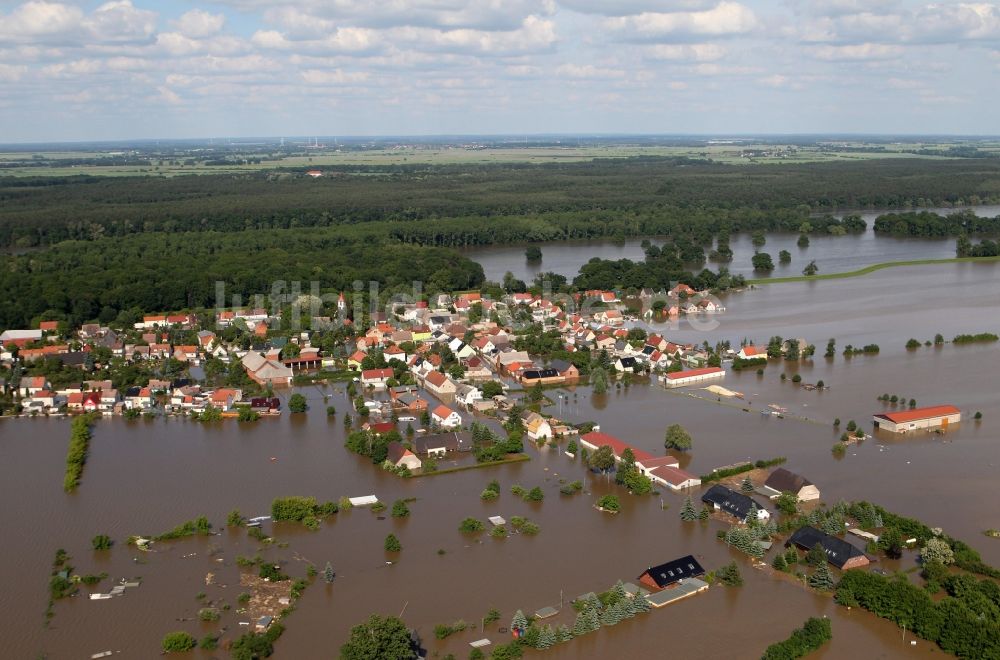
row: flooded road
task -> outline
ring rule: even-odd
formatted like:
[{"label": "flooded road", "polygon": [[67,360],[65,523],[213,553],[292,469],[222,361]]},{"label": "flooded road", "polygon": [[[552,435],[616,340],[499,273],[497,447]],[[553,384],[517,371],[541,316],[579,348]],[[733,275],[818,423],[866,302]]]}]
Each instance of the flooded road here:
[{"label": "flooded road", "polygon": [[[339,575],[331,587],[317,579],[289,615],[275,658],[334,658],[349,629],[373,612],[400,615],[421,634],[431,654],[468,656],[468,642],[485,636],[499,644],[515,608],[528,612],[636,577],[649,566],[692,553],[710,571],[736,558],[747,584],[734,590],[721,587],[546,651],[552,658],[757,658],[767,645],[784,638],[813,614],[832,618],[834,639],[816,658],[922,658],[943,655],[924,640],[911,647],[895,626],[751,568],[747,558],[714,539],[722,523],[683,525],[678,515],[684,497],[670,493],[636,499],[553,448],[526,447],[531,462],[402,480],[344,449],[343,419],[325,417],[326,404],[348,411],[350,404],[336,386],[300,389],[310,400],[312,411],[243,425],[231,420],[213,427],[182,420],[100,420],[96,426],[80,489],[69,496],[61,489],[69,427],[67,420],[0,420],[0,523],[5,531],[5,587],[0,592],[6,658],[82,658],[109,649],[128,659],[154,657],[164,633],[183,629],[199,637],[227,626],[229,640],[242,632],[237,608],[239,554],[281,560],[292,577],[304,576],[307,562],[333,565]],[[824,502],[864,498],[943,529],[973,545],[988,563],[1000,564],[1000,542],[980,533],[1000,523],[994,496],[1000,455],[1000,402],[995,387],[1000,347],[988,344],[904,350],[906,339],[994,331],[1000,323],[1000,280],[995,264],[950,264],[892,269],[856,279],[771,286],[729,296],[717,329],[698,330],[683,322],[665,335],[687,341],[798,336],[817,345],[817,358],[800,364],[772,363],[763,374],[730,372],[720,384],[745,395],[749,412],[698,389],[669,391],[640,382],[594,397],[587,387],[552,392],[566,397],[547,411],[573,421],[596,420],[605,432],[660,454],[665,427],[678,422],[691,432],[695,445],[681,466],[699,474],[736,462],[786,456],[786,466],[818,484]],[[233,507],[250,516],[267,514],[274,496],[307,495],[327,500],[374,493],[386,504],[412,497],[410,518],[399,521],[361,509],[337,513],[315,533],[291,524],[264,525],[279,543],[263,547],[240,530],[155,545],[150,554],[125,546],[127,535],[160,533],[203,514],[219,529]],[[946,436],[874,437],[835,459],[829,449],[839,435],[831,420],[854,420],[868,430],[883,391],[915,398],[920,406],[949,402],[962,408],[963,422]],[[90,601],[81,596],[56,602],[50,628],[43,627],[51,560],[57,548],[66,548],[78,573],[109,572],[101,590],[123,576],[142,576],[142,586],[110,601]],[[526,516],[542,527],[537,537],[515,535],[502,540],[457,532],[463,517]],[[432,627],[459,619],[478,623],[492,606],[503,612],[499,623],[436,641]],[[199,595],[232,606],[219,623],[198,623]],[[606,491],[622,497],[623,513],[605,516],[591,506]],[[543,487],[545,501],[531,504],[509,493],[512,484]],[[839,354],[845,344],[880,343],[880,355],[845,358]],[[823,379],[831,389],[811,392],[779,378],[799,371],[806,383]],[[392,531],[404,548],[389,566],[381,542]],[[490,479],[499,479],[503,493],[495,502],[483,503],[478,495]],[[94,553],[89,540],[102,532],[118,541],[110,552]],[[584,494],[559,495],[560,480],[584,480]],[[770,402],[789,408],[785,420],[758,413]],[[837,358],[821,358],[828,337],[837,339]],[[226,657],[226,652],[194,651],[193,658]]]},{"label": "flooded road", "polygon": [[[771,254],[776,269],[769,273],[754,272],[751,262],[755,250],[749,233],[733,234],[730,245],[735,255],[729,264],[709,263],[690,266],[695,273],[706,267],[716,270],[723,264],[733,273],[751,277],[775,277],[798,276],[811,260],[815,260],[820,273],[846,272],[884,261],[951,258],[955,256],[955,238],[924,239],[877,236],[872,229],[875,218],[885,213],[867,211],[859,213],[868,223],[868,230],[861,234],[842,236],[811,234],[809,247],[801,248],[797,245],[798,233],[768,234],[766,245],[759,250]],[[483,246],[463,249],[462,253],[482,265],[487,279],[499,282],[508,270],[516,277],[530,283],[535,276],[544,272],[554,272],[572,279],[577,275],[582,264],[594,257],[611,260],[626,259],[641,261],[645,258],[641,237],[618,242],[607,240],[562,242],[540,244],[543,254],[542,262],[528,262],[525,258],[525,246]],[[980,217],[994,217],[1000,214],[1000,206],[969,207]],[[793,257],[789,264],[779,264],[778,256],[779,250],[788,250]],[[927,209],[945,215],[963,209]],[[652,243],[660,245],[667,239],[663,237],[649,237]]]}]

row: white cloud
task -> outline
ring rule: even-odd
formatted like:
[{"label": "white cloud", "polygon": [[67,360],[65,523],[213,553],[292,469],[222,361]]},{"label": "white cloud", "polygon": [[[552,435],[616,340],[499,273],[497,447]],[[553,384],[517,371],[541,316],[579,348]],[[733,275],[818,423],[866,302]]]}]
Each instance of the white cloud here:
[{"label": "white cloud", "polygon": [[721,36],[743,34],[750,32],[758,26],[758,20],[752,10],[740,3],[725,1],[710,9],[699,11],[662,13],[646,12],[632,16],[612,18],[607,20],[607,26],[625,39],[644,40],[655,40],[661,38],[683,38],[687,36]]},{"label": "white cloud", "polygon": [[837,46],[819,46],[809,51],[811,55],[819,59],[829,61],[863,61],[896,59],[903,55],[904,49],[899,46],[882,44],[865,43]]},{"label": "white cloud", "polygon": [[341,85],[347,83],[355,83],[362,82],[368,79],[368,74],[364,72],[345,72],[340,69],[330,70],[325,71],[313,69],[301,72],[301,77],[303,81],[311,85]]},{"label": "white cloud", "polygon": [[17,82],[26,72],[28,67],[21,65],[15,65],[0,63],[0,81],[11,82]]},{"label": "white cloud", "polygon": [[580,13],[597,14],[608,16],[626,16],[650,12],[665,12],[688,11],[712,6],[712,0],[557,0],[560,6]]},{"label": "white cloud", "polygon": [[195,39],[202,39],[217,34],[222,31],[225,23],[225,16],[221,14],[214,14],[198,9],[193,9],[181,15],[178,20],[171,22],[176,30],[183,36]]},{"label": "white cloud", "polygon": [[623,78],[626,73],[622,70],[605,67],[600,67],[589,64],[580,65],[568,63],[558,66],[555,71],[557,75],[564,77],[579,79],[610,79]]},{"label": "white cloud", "polygon": [[728,49],[722,45],[705,43],[706,44],[657,44],[645,47],[642,51],[647,58],[657,60],[710,62],[719,60],[726,56]]},{"label": "white cloud", "polygon": [[48,37],[64,36],[79,26],[83,16],[83,11],[74,6],[64,4],[47,2],[43,0],[33,0],[17,7],[7,15],[0,14],[0,41],[38,41],[45,42]]},{"label": "white cloud", "polygon": [[115,0],[100,6],[89,16],[84,19],[82,24],[85,29],[89,30],[94,40],[101,42],[119,42],[140,41],[148,39],[156,29],[156,13],[151,11],[136,8],[130,0]]}]

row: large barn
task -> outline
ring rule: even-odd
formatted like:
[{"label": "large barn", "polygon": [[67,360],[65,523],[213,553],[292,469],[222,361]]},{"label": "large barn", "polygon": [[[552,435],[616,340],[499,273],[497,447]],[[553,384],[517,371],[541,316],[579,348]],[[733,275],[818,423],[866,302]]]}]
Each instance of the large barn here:
[{"label": "large barn", "polygon": [[940,405],[902,411],[876,414],[872,417],[876,428],[897,433],[909,431],[941,427],[945,429],[951,424],[959,423],[961,419],[960,409],[951,405]]}]

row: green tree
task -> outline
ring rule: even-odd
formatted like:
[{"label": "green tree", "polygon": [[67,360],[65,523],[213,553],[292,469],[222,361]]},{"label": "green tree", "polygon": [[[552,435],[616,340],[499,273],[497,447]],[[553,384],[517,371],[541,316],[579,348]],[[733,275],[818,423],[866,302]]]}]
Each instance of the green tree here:
[{"label": "green tree", "polygon": [[610,446],[605,445],[600,447],[589,456],[588,461],[589,466],[593,469],[604,471],[610,470],[615,464],[615,457],[613,451]]},{"label": "green tree", "polygon": [[525,253],[526,259],[533,262],[542,261],[542,250],[537,246],[533,245],[526,248]]},{"label": "green tree", "polygon": [[779,253],[779,263],[783,264],[787,264],[791,262],[792,257],[790,252],[786,250],[781,250]]},{"label": "green tree", "polygon": [[515,613],[512,618],[510,627],[512,631],[516,630],[524,632],[528,627],[527,618],[519,608]]},{"label": "green tree", "polygon": [[754,492],[754,486],[749,475],[746,475],[741,483],[740,489],[743,494],[749,494]]},{"label": "green tree", "polygon": [[817,542],[808,552],[806,556],[806,560],[808,564],[814,567],[818,567],[827,563],[827,555],[822,545]]},{"label": "green tree", "polygon": [[777,554],[772,562],[772,566],[775,570],[782,571],[786,571],[788,567],[786,559],[783,553]]},{"label": "green tree", "polygon": [[685,499],[685,500],[680,513],[681,521],[690,522],[697,520],[698,516],[691,496],[689,494]]},{"label": "green tree", "polygon": [[667,449],[673,449],[681,451],[686,451],[691,449],[692,445],[692,439],[688,432],[679,424],[671,424],[666,431],[664,444]]},{"label": "green tree", "polygon": [[737,564],[733,561],[719,569],[716,574],[720,582],[721,583],[726,586],[742,586],[743,580]]},{"label": "green tree", "polygon": [[597,502],[597,506],[606,511],[616,512],[620,511],[620,503],[618,497],[614,495],[609,494],[601,497]]},{"label": "green tree", "polygon": [[606,393],[608,385],[608,378],[606,370],[601,367],[596,367],[591,370],[590,380],[592,387],[593,394],[602,394]]},{"label": "green tree", "polygon": [[189,651],[195,648],[197,644],[197,640],[191,635],[186,632],[181,631],[177,631],[166,634],[161,642],[162,650],[167,653],[174,652],[184,652]]},{"label": "green tree", "polygon": [[305,412],[308,406],[306,399],[301,393],[295,393],[290,396],[288,404],[289,411],[293,413],[301,413]]},{"label": "green tree", "polygon": [[774,269],[774,266],[771,255],[767,253],[758,253],[752,256],[752,264],[755,271],[770,271]]},{"label": "green tree", "polygon": [[813,276],[817,274],[819,269],[814,259],[803,269],[803,275],[808,276]]},{"label": "green tree", "polygon": [[410,512],[406,503],[404,500],[399,499],[394,502],[391,511],[391,516],[395,518],[409,517]]},{"label": "green tree", "polygon": [[832,591],[835,586],[835,580],[828,567],[826,561],[820,564],[808,580],[809,585],[815,589],[823,591]]},{"label": "green tree", "polygon": [[331,563],[328,561],[324,567],[323,576],[324,581],[329,584],[333,582],[335,578],[335,572],[333,568]]},{"label": "green tree", "polygon": [[795,515],[797,512],[798,497],[794,494],[786,491],[779,496],[776,501],[776,508],[781,512],[787,515]]},{"label": "green tree", "polygon": [[96,536],[92,540],[92,548],[95,550],[107,550],[111,548],[113,544],[112,539],[107,535],[101,534]]},{"label": "green tree", "polygon": [[553,646],[558,642],[556,634],[551,625],[547,625],[542,628],[537,641],[536,648],[541,649],[547,649]]},{"label": "green tree", "polygon": [[390,616],[384,618],[373,614],[364,624],[357,625],[351,629],[349,640],[340,649],[340,660],[414,660],[418,657],[413,648],[410,634],[405,625],[400,619]]},{"label": "green tree", "polygon": [[391,533],[386,536],[384,543],[384,550],[388,552],[397,552],[401,551],[402,547],[400,541],[394,534]]},{"label": "green tree", "polygon": [[920,558],[923,563],[929,563],[936,562],[945,565],[954,564],[955,558],[954,552],[949,544],[944,540],[937,538],[930,538],[925,544],[920,553]]}]

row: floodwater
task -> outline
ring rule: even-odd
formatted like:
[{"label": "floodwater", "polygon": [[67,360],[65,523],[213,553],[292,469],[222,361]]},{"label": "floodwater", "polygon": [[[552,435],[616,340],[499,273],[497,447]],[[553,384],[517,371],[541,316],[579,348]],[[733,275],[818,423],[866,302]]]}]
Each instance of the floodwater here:
[{"label": "floodwater", "polygon": [[[155,656],[164,633],[183,629],[199,637],[227,626],[226,640],[239,634],[237,554],[279,560],[293,577],[304,576],[307,560],[322,568],[329,560],[339,574],[333,586],[313,582],[290,616],[275,658],[332,658],[352,627],[373,612],[399,615],[420,632],[431,655],[467,657],[469,642],[485,636],[499,643],[515,609],[531,611],[638,576],[646,567],[693,552],[709,571],[736,558],[747,584],[738,589],[720,587],[550,650],[553,658],[754,658],[813,614],[832,618],[834,639],[816,658],[940,658],[925,640],[912,647],[895,626],[752,568],[748,559],[714,539],[722,523],[683,525],[677,516],[684,498],[671,492],[636,499],[553,448],[527,448],[531,462],[403,480],[344,450],[342,417],[326,418],[326,404],[348,411],[350,404],[336,387],[303,387],[313,409],[306,415],[206,426],[183,420],[101,420],[96,426],[81,488],[69,496],[61,490],[69,422],[60,420],[0,420],[0,524],[4,530],[4,587],[0,592],[5,658],[81,658],[110,649],[129,659]],[[746,395],[748,412],[697,389],[668,391],[641,381],[596,397],[586,387],[549,392],[558,403],[549,410],[572,421],[596,420],[604,431],[659,454],[666,425],[679,422],[693,434],[694,446],[681,465],[698,474],[744,460],[786,456],[787,466],[818,484],[825,502],[865,498],[969,541],[991,563],[1000,565],[1000,542],[980,533],[1000,523],[994,500],[1000,408],[995,386],[997,345],[946,346],[905,351],[905,339],[997,330],[1000,283],[993,265],[951,264],[888,269],[863,278],[762,287],[728,297],[717,328],[702,332],[683,322],[667,335],[690,341],[801,336],[816,344],[818,357],[803,364],[772,363],[763,375],[730,372],[720,384]],[[325,500],[373,493],[389,505],[397,498],[413,498],[409,520],[380,519],[366,508],[336,514],[315,533],[294,525],[264,523],[279,543],[263,547],[239,531],[154,545],[155,552],[141,554],[123,543],[130,534],[156,534],[203,514],[219,528],[233,507],[250,516],[266,514],[274,496],[309,495]],[[922,405],[951,402],[963,409],[964,421],[945,436],[874,437],[835,459],[829,449],[839,435],[831,421],[855,419],[868,430],[883,391],[914,398]],[[110,601],[90,601],[81,596],[57,602],[50,627],[43,627],[51,558],[59,547],[67,549],[79,574],[107,571],[112,578],[142,576],[142,586]],[[464,516],[524,515],[542,526],[538,536],[467,537],[456,530]],[[492,606],[503,612],[500,623],[435,641],[433,625],[462,619],[477,624]],[[233,606],[217,624],[196,622],[198,593]],[[612,517],[591,508],[605,491],[621,496],[624,512]],[[508,492],[512,484],[543,487],[545,502],[528,504]],[[798,370],[806,383],[822,379],[831,389],[809,392],[778,377]],[[881,354],[843,358],[840,348],[878,342]],[[392,531],[404,548],[389,566],[381,542]],[[93,553],[90,538],[104,532],[118,540],[111,552]],[[559,479],[585,481],[585,492],[571,497],[559,495]],[[478,495],[490,479],[501,481],[500,499],[484,504]],[[759,414],[771,402],[789,408],[785,419]],[[838,356],[830,361],[821,357],[828,337],[837,338]],[[195,651],[193,658],[226,657],[226,652]],[[900,567],[916,565],[909,555]]]},{"label": "floodwater", "polygon": [[[754,272],[751,262],[755,250],[749,233],[733,234],[730,245],[734,255],[731,263],[706,262],[704,266],[716,270],[722,264],[735,274],[741,274],[749,278],[798,276],[810,261],[815,260],[820,273],[844,272],[887,261],[950,258],[955,256],[955,238],[923,239],[877,236],[872,229],[875,218],[887,211],[859,212],[869,225],[865,233],[842,236],[810,234],[810,246],[803,248],[797,246],[798,233],[768,234],[766,245],[759,250],[771,254],[775,267],[771,273]],[[611,260],[628,259],[641,262],[645,257],[641,238],[634,238],[619,242],[606,240],[542,243],[543,259],[539,262],[527,262],[524,254],[525,246],[488,246],[464,248],[462,253],[481,264],[488,280],[501,281],[508,270],[519,279],[529,282],[539,273],[552,272],[566,276],[571,280],[577,275],[582,264],[594,257]],[[994,217],[1000,214],[1000,205],[968,207],[981,217]],[[778,252],[788,250],[793,257],[789,264],[779,264]],[[962,210],[955,209],[925,209],[945,215]],[[663,244],[665,237],[648,237],[653,244]],[[702,266],[690,266],[699,270]]]}]

